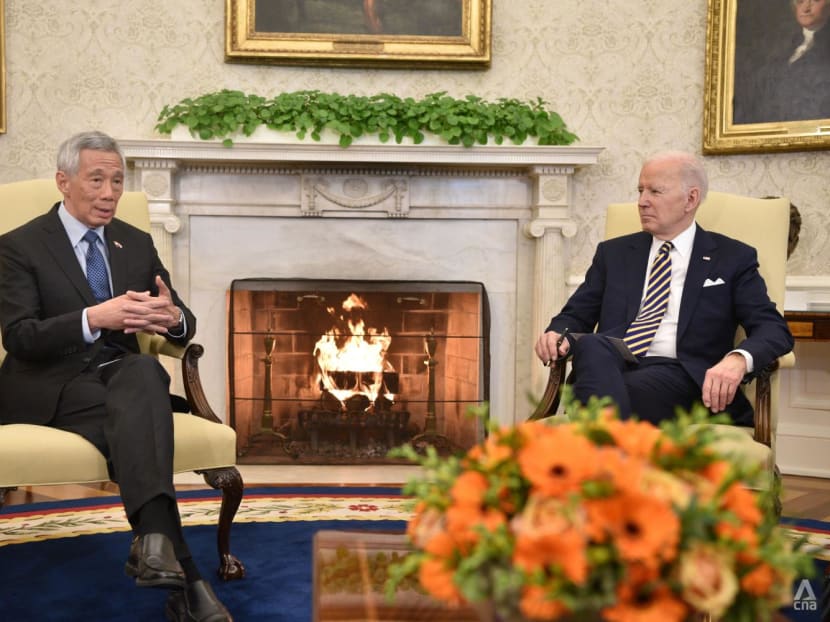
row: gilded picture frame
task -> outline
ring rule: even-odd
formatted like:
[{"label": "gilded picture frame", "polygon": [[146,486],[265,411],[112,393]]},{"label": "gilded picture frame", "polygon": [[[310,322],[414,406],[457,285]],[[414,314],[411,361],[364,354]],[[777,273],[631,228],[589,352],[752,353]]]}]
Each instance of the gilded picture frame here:
[{"label": "gilded picture frame", "polygon": [[804,41],[803,28],[795,14],[795,0],[708,0],[708,7],[704,95],[703,154],[758,153],[830,149],[830,63],[826,62],[830,41],[830,22],[815,31],[809,54],[796,51]]},{"label": "gilded picture frame", "polygon": [[491,64],[491,43],[492,0],[226,0],[225,60],[229,62],[371,67],[484,69]]},{"label": "gilded picture frame", "polygon": [[5,51],[5,30],[4,17],[5,13],[4,0],[0,0],[0,134],[6,133],[6,74]]}]

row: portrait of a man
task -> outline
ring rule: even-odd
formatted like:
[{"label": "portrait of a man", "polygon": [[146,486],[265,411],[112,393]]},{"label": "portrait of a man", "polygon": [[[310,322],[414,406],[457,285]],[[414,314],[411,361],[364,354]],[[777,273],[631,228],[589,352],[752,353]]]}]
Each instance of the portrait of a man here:
[{"label": "portrait of a man", "polygon": [[740,0],[737,5],[735,28],[735,50],[733,120],[736,124],[787,122],[826,119],[830,117],[830,0]]},{"label": "portrait of a man", "polygon": [[321,34],[424,36],[456,37],[462,35],[462,0],[260,0],[255,3],[255,29],[259,32],[267,32]]}]

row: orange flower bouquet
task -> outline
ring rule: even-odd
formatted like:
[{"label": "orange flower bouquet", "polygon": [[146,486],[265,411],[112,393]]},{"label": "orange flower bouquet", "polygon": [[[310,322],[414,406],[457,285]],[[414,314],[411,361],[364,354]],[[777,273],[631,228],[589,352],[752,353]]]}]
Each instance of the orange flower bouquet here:
[{"label": "orange flower bouquet", "polygon": [[597,400],[571,414],[568,423],[528,422],[512,427],[491,429],[487,439],[460,457],[441,458],[433,449],[422,455],[407,446],[395,451],[424,467],[425,476],[408,483],[403,491],[415,500],[414,515],[407,530],[414,552],[393,568],[387,590],[391,596],[398,582],[414,574],[426,592],[448,604],[488,604],[503,620],[599,619],[616,622],[682,622],[704,613],[718,620],[762,620],[791,599],[791,584],[797,575],[811,575],[812,561],[777,523],[772,493],[755,493],[742,484],[754,474],[714,451],[715,433],[710,426],[693,425],[706,421],[706,412],[693,411],[659,427],[644,422],[618,420],[614,409]]}]

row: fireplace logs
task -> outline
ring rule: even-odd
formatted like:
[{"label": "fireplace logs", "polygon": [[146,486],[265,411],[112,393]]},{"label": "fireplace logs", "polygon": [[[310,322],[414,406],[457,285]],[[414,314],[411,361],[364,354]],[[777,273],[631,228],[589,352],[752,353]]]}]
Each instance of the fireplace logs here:
[{"label": "fireplace logs", "polygon": [[[298,427],[310,437],[312,453],[317,454],[320,449],[320,434],[332,436],[347,434],[351,453],[357,455],[360,436],[371,438],[381,437],[387,450],[405,440],[409,419],[409,411],[393,411],[394,401],[386,396],[398,392],[399,378],[397,372],[381,372],[335,371],[330,374],[332,382],[338,392],[352,392],[350,396],[341,401],[320,382],[320,404],[309,410],[301,410],[298,415]],[[380,378],[382,388],[373,402],[360,388],[376,385]]]}]

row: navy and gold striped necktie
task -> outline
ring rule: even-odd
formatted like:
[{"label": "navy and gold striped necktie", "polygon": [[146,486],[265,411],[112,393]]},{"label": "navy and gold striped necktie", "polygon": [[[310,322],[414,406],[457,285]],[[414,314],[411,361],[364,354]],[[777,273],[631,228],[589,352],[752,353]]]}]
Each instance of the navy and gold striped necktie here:
[{"label": "navy and gold striped necktie", "polygon": [[637,316],[625,333],[623,340],[635,356],[644,356],[648,350],[651,343],[664,316],[668,305],[671,283],[671,262],[670,253],[673,247],[672,242],[664,242],[659,249],[650,269],[646,293]]}]

